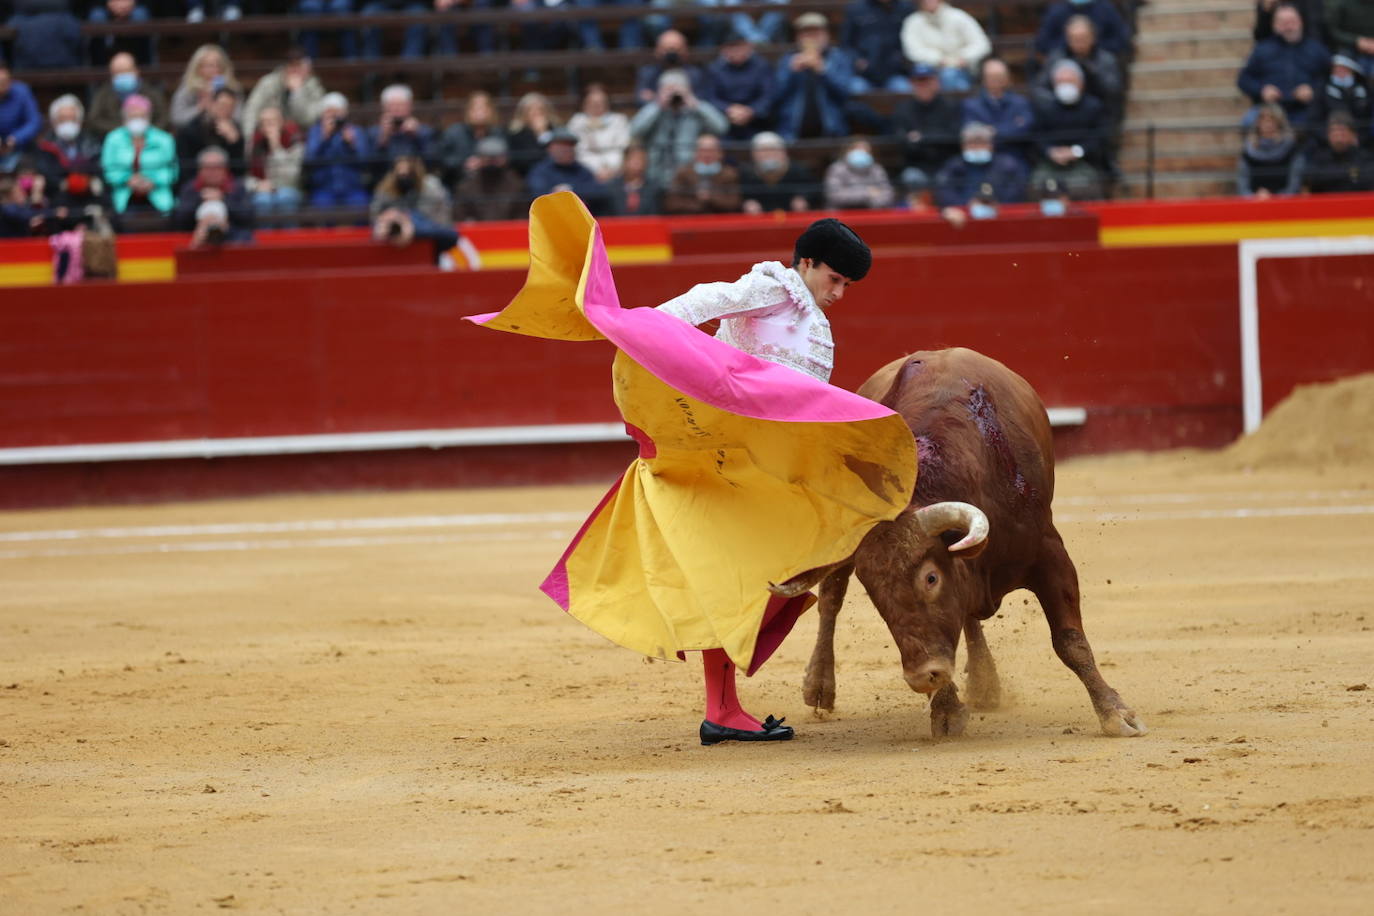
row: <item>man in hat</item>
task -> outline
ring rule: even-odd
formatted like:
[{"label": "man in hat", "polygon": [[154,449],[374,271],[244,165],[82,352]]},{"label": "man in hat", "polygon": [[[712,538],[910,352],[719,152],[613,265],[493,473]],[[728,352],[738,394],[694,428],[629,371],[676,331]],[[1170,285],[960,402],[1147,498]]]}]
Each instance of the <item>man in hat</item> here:
[{"label": "man in hat", "polygon": [[577,136],[566,128],[557,128],[552,133],[546,145],[546,156],[532,167],[527,177],[527,188],[532,197],[536,197],[557,191],[573,191],[594,215],[604,211],[607,200],[606,190],[589,169],[576,160]]},{"label": "man in hat", "polygon": [[[825,312],[843,297],[849,285],[866,277],[873,261],[869,248],[853,230],[838,220],[830,218],[815,221],[796,239],[790,268],[776,261],[760,262],[737,281],[704,283],[659,306],[659,310],[697,326],[719,319],[715,338],[750,354],[828,382],[833,365],[833,339]],[[723,648],[703,651],[706,693],[705,717],[699,732],[704,745],[728,740],[751,741],[775,741],[793,738],[793,729],[770,716],[763,723],[743,710],[735,689],[735,667]]]},{"label": "man in hat", "polygon": [[831,45],[828,22],[822,13],[809,12],[796,17],[793,24],[797,45],[796,51],[783,57],[778,65],[773,106],[777,133],[790,141],[804,138],[849,136],[850,130],[846,110],[851,94],[865,85],[854,72],[853,60],[848,51]]},{"label": "man in hat", "polygon": [[904,155],[902,182],[908,187],[928,187],[935,174],[959,148],[959,133],[962,121],[960,108],[957,102],[943,94],[938,69],[928,63],[917,63],[911,66],[911,97],[903,99],[897,104],[892,116],[892,128],[902,146]]},{"label": "man in hat", "polygon": [[1349,115],[1343,112],[1336,112],[1329,117],[1326,128],[1326,143],[1318,145],[1307,161],[1303,182],[1306,189],[1313,193],[1350,193],[1374,190],[1374,155],[1360,147],[1354,125]]}]

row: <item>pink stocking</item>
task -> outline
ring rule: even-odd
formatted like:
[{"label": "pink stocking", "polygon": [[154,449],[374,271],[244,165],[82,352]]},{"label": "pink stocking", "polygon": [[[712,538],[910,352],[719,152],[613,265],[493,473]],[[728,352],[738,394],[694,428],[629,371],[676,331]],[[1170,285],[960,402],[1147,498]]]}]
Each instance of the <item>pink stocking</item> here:
[{"label": "pink stocking", "polygon": [[749,731],[762,730],[762,723],[742,709],[736,691],[735,676],[736,668],[723,649],[703,650],[706,696],[705,719],[719,725]]}]

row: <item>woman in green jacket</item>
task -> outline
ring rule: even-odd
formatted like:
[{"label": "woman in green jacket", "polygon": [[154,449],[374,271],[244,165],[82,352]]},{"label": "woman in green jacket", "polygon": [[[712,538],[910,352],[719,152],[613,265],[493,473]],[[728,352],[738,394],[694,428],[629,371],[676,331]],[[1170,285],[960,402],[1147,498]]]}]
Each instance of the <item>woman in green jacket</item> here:
[{"label": "woman in green jacket", "polygon": [[174,204],[173,186],[178,176],[178,165],[175,141],[170,134],[151,125],[151,103],[145,96],[135,94],[128,97],[122,105],[124,124],[107,135],[103,145],[101,157],[102,168],[117,212],[150,208],[165,214],[170,212]]}]

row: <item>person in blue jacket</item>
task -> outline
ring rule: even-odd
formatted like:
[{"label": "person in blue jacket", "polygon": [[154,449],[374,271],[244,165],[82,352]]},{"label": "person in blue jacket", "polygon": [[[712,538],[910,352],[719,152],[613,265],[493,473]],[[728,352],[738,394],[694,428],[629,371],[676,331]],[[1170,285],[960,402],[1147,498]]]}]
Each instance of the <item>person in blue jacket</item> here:
[{"label": "person in blue jacket", "polygon": [[798,50],[783,57],[778,64],[774,97],[770,105],[777,133],[789,141],[804,138],[849,136],[850,130],[846,107],[859,79],[855,73],[851,55],[843,49],[831,45],[827,21],[821,13],[809,12],[798,16],[793,22]]},{"label": "person in blue jacket", "polygon": [[348,103],[341,93],[329,93],[323,100],[320,120],[309,131],[306,146],[306,162],[309,173],[310,205],[317,207],[360,207],[368,205],[370,198],[365,184],[371,148],[364,129],[347,121]]},{"label": "person in blue jacket", "polygon": [[764,127],[768,104],[774,90],[774,74],[772,65],[755,51],[752,43],[744,33],[732,32],[726,38],[716,59],[707,67],[703,81],[706,100],[724,114],[730,123],[728,138],[736,140],[749,140]]},{"label": "person in blue jacket", "polygon": [[981,64],[981,90],[964,100],[962,114],[964,124],[975,122],[988,125],[995,130],[998,152],[1011,154],[1026,162],[1031,149],[1032,135],[1036,125],[1033,109],[1027,98],[1012,90],[1010,73],[1006,63],[996,58],[988,58]]},{"label": "person in blue jacket", "polygon": [[43,124],[42,118],[31,90],[25,83],[13,80],[8,64],[0,57],[0,173],[14,171],[21,155],[31,147]]},{"label": "person in blue jacket", "polygon": [[[1292,125],[1300,126],[1315,120],[1320,100],[1319,95],[1331,65],[1330,53],[1322,44],[1304,34],[1304,25],[1300,14],[1294,6],[1284,5],[1276,10],[1273,17],[1274,35],[1256,44],[1237,79],[1237,85],[1257,106],[1269,103],[1282,105]],[[1256,106],[1242,121],[1247,128],[1259,113]]]},{"label": "person in blue jacket", "polygon": [[570,190],[578,196],[593,214],[601,215],[605,210],[608,200],[607,190],[589,169],[576,160],[577,135],[565,128],[556,128],[547,143],[547,156],[532,167],[526,178],[527,188],[533,198],[561,190]]},{"label": "person in blue jacket", "polygon": [[976,204],[1024,202],[1029,178],[1026,168],[1016,157],[994,151],[995,131],[988,125],[974,122],[965,125],[961,132],[961,153],[948,161],[937,173],[934,184],[934,201],[944,211],[969,206],[971,215],[978,216]]},{"label": "person in blue jacket", "polygon": [[1119,57],[1131,47],[1132,28],[1122,16],[1113,0],[1059,0],[1047,9],[1035,39],[1035,49],[1042,57],[1066,48],[1065,27],[1068,20],[1075,15],[1086,15],[1096,27],[1098,46]]}]

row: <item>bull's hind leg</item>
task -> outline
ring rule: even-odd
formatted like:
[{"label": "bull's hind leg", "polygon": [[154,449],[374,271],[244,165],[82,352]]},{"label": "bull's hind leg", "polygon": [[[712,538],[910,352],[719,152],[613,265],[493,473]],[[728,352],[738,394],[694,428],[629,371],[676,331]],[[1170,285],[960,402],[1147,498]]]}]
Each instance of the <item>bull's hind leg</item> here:
[{"label": "bull's hind leg", "polygon": [[1056,530],[1051,529],[1043,542],[1041,554],[1027,584],[1040,602],[1051,631],[1053,647],[1061,661],[1080,678],[1089,694],[1104,733],[1110,736],[1138,736],[1148,733],[1145,724],[1125,703],[1116,691],[1107,684],[1099,672],[1092,650],[1083,631],[1078,580],[1075,568]]},{"label": "bull's hind leg", "polygon": [[964,625],[967,654],[965,671],[967,675],[966,692],[969,704],[976,710],[996,710],[1001,704],[1000,680],[979,619],[970,617]]},{"label": "bull's hind leg", "polygon": [[853,569],[853,564],[845,564],[831,572],[822,580],[819,590],[819,620],[817,640],[811,659],[806,669],[803,688],[805,702],[816,711],[833,711],[835,698],[834,665],[834,637],[835,623],[843,603]]}]

